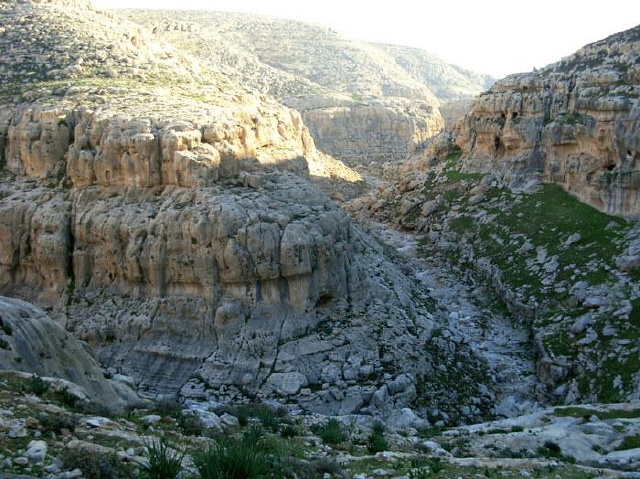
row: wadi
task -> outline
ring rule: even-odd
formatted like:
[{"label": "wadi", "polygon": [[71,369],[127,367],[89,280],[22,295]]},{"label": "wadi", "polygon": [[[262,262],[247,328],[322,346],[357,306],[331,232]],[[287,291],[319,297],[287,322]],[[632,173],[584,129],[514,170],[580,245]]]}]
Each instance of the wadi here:
[{"label": "wadi", "polygon": [[183,10],[101,10],[84,0],[25,0],[0,3],[0,477],[93,478],[391,478],[526,477],[561,478],[640,477],[640,27],[609,36],[543,68],[498,79],[457,67],[416,48],[356,41],[325,27],[273,17]]}]

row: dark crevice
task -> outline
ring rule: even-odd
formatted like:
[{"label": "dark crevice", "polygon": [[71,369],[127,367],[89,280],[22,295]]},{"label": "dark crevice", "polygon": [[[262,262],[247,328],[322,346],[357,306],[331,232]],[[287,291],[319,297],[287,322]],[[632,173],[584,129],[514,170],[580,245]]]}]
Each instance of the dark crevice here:
[{"label": "dark crevice", "polygon": [[69,280],[71,284],[75,285],[74,255],[75,247],[75,238],[70,218],[69,222],[71,223],[68,226],[68,242],[67,257],[66,276]]}]

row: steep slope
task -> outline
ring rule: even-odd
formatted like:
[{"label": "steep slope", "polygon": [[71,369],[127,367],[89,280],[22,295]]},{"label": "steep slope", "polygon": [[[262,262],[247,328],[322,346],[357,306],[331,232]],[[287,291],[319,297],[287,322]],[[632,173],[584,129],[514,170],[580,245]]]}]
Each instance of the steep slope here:
[{"label": "steep slope", "polygon": [[403,166],[389,172],[389,178],[402,177],[402,181],[381,181],[376,192],[351,202],[349,210],[420,234],[422,255],[447,260],[466,277],[470,277],[493,290],[516,326],[530,333],[530,349],[535,352],[538,400],[569,403],[635,400],[640,396],[638,341],[640,333],[640,228],[638,224],[637,145],[640,129],[638,118],[638,82],[639,27],[591,44],[542,71],[508,77],[479,98],[456,132],[441,136]]},{"label": "steep slope", "polygon": [[83,389],[69,391],[85,401],[91,402],[113,412],[122,412],[124,408],[141,404],[133,391],[121,384],[106,378],[94,357],[88,352],[85,345],[72,336],[43,312],[27,302],[0,296],[0,370],[30,372],[41,377],[63,379],[73,384],[63,383],[65,387],[76,385]]},{"label": "steep slope", "polygon": [[468,116],[459,126],[457,142],[465,153],[467,169],[471,171],[499,172],[513,175],[538,173],[545,181],[558,184],[585,202],[611,214],[630,216],[640,214],[640,202],[638,174],[640,153],[638,132],[640,125],[640,26],[583,47],[574,54],[539,71],[509,76],[494,85],[489,91],[478,98]]},{"label": "steep slope", "polygon": [[352,165],[403,160],[426,140],[440,131],[443,126],[437,100],[426,86],[399,66],[392,57],[373,45],[350,40],[329,29],[295,21],[259,16],[213,12],[155,11],[131,11],[128,18],[145,24],[161,37],[203,59],[225,67],[225,71],[239,81],[274,96],[287,105],[300,111],[320,149]]},{"label": "steep slope", "polygon": [[[334,414],[364,413],[393,418],[404,406],[412,407],[435,422],[469,421],[489,412],[492,398],[485,368],[463,340],[430,312],[430,301],[389,257],[390,252],[356,225],[309,180],[311,171],[337,182],[356,182],[359,175],[318,153],[299,114],[230,80],[220,69],[154,41],[132,24],[78,1],[8,2],[2,3],[3,50],[17,70],[4,70],[1,113],[2,163],[0,190],[0,292],[44,305],[77,336],[92,344],[104,366],[135,377],[143,391],[155,394],[177,394],[202,401],[234,401],[269,398],[319,412]],[[51,56],[45,69],[36,60],[59,47],[71,24],[73,52]],[[455,380],[466,387],[453,391],[444,385]],[[87,61],[74,56],[86,50]],[[456,365],[441,372],[443,362]]]},{"label": "steep slope", "polygon": [[405,46],[386,44],[374,44],[375,47],[391,55],[399,65],[415,79],[427,86],[441,103],[445,103],[471,99],[489,89],[496,80],[489,75],[480,74],[448,63],[424,50]]}]

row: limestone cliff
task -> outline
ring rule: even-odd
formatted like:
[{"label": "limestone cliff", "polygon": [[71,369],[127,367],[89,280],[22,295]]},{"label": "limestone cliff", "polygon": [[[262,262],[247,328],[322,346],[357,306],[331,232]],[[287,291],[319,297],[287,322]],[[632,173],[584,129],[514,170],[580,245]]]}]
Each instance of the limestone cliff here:
[{"label": "limestone cliff", "polygon": [[586,46],[574,54],[541,70],[528,73],[512,75],[500,81],[477,99],[466,119],[458,125],[457,143],[464,150],[467,170],[500,172],[509,175],[538,173],[545,181],[558,184],[582,200],[607,213],[629,216],[640,213],[639,164],[640,153],[637,133],[640,127],[640,26]]},{"label": "limestone cliff", "polygon": [[443,121],[438,109],[438,100],[418,75],[412,75],[400,65],[398,60],[376,45],[350,40],[330,29],[300,22],[270,17],[214,12],[156,11],[132,11],[128,18],[152,28],[156,35],[184,48],[205,61],[224,66],[226,72],[238,81],[277,98],[286,105],[299,110],[319,149],[351,165],[403,160],[424,142],[443,128]]},{"label": "limestone cliff", "polygon": [[[441,324],[428,308],[429,300],[389,257],[389,252],[353,222],[310,181],[310,172],[335,182],[357,182],[359,175],[318,152],[300,114],[231,81],[221,70],[165,45],[158,45],[136,26],[78,3],[59,2],[11,2],[2,4],[5,28],[22,43],[11,51],[22,59],[46,45],[55,46],[62,18],[75,26],[73,40],[78,49],[103,55],[102,67],[68,71],[65,58],[52,57],[65,81],[28,63],[20,73],[6,72],[12,83],[3,83],[0,117],[2,153],[0,192],[0,292],[42,304],[76,336],[92,344],[105,368],[132,376],[143,391],[158,394],[178,394],[203,401],[230,401],[268,398],[295,403],[309,410],[335,414],[365,413],[390,417],[395,410],[411,405],[425,416],[429,405],[434,421],[468,420],[488,412],[492,392],[481,383],[485,369],[464,340]],[[469,384],[463,395],[442,386],[443,376]],[[449,353],[463,366],[431,375]],[[31,28],[24,18],[42,21],[38,39],[21,34]],[[140,61],[133,69],[123,68],[118,58]],[[103,54],[99,38],[114,40]],[[27,88],[20,88],[21,77],[33,78]]]}]

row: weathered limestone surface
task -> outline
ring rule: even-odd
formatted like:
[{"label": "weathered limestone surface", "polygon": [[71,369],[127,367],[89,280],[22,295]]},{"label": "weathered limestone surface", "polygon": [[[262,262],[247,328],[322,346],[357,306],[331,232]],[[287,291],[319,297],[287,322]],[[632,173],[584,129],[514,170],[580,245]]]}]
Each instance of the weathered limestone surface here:
[{"label": "weathered limestone surface", "polygon": [[[440,75],[434,71],[432,75],[419,73],[440,67],[447,72],[454,68],[441,62],[435,66],[424,61],[408,71],[401,59],[408,53],[392,50],[388,52],[381,46],[360,42],[343,37],[330,29],[291,20],[223,12],[191,12],[185,11],[157,12],[136,10],[129,13],[129,18],[152,27],[155,34],[185,48],[203,61],[225,67],[225,72],[238,81],[273,96],[284,104],[300,111],[319,149],[353,166],[388,161],[402,161],[424,142],[443,129],[443,120],[438,108],[438,100],[425,83],[424,75],[430,76],[432,85]],[[478,80],[465,80],[465,74],[458,71],[456,76],[462,84],[459,90],[476,93],[479,87],[472,87]]]},{"label": "weathered limestone surface", "polygon": [[[8,63],[20,69],[0,72],[8,81],[0,84],[0,294],[18,297],[49,308],[50,314],[76,336],[88,342],[110,373],[130,375],[144,392],[175,395],[207,402],[273,399],[327,414],[361,413],[387,417],[392,410],[410,407],[437,422],[469,421],[488,412],[492,391],[473,382],[473,375],[484,368],[462,337],[439,324],[414,279],[390,260],[390,253],[346,216],[309,178],[323,177],[325,183],[353,185],[362,179],[345,165],[318,152],[301,114],[231,81],[222,69],[164,45],[159,45],[134,26],[81,3],[53,2],[5,2],[0,9],[10,38],[17,40]],[[73,24],[73,51],[87,52],[86,67],[68,70],[78,58],[47,56],[51,69],[40,69],[37,62],[20,62],[41,49],[55,49],[65,24]],[[443,371],[433,374],[442,358],[451,354],[463,365],[454,372],[473,386],[468,405],[452,399],[452,392],[442,386]],[[37,36],[27,35],[35,21],[42,26]],[[32,79],[26,87],[19,79]]]},{"label": "weathered limestone surface", "polygon": [[[244,159],[256,139],[240,127],[236,138],[222,130],[201,135],[202,129],[184,122],[180,131],[146,119],[101,116],[82,110],[57,113],[75,124],[72,143],[65,128],[61,137],[67,140],[67,153],[44,159],[32,152],[43,135],[36,135],[20,149],[13,145],[21,140],[23,124],[33,131],[47,131],[33,122],[35,112],[18,114],[9,131],[8,138],[5,191],[0,204],[1,291],[50,306],[76,335],[93,345],[104,365],[134,377],[144,391],[218,400],[249,397],[294,399],[309,409],[333,414],[378,413],[411,405],[416,399],[416,381],[427,381],[434,359],[423,352],[436,321],[423,305],[412,281],[387,259],[383,249],[303,177]],[[440,346],[455,349],[475,361],[468,347],[454,335]],[[54,135],[48,135],[42,147],[64,141]],[[303,128],[298,128],[298,146],[304,154]],[[203,151],[211,158],[227,158],[225,162],[202,161]],[[387,390],[400,374],[403,384]],[[222,148],[223,138],[235,147]],[[239,150],[239,159],[229,156]],[[312,385],[323,387],[311,393]]]},{"label": "weathered limestone surface", "polygon": [[0,296],[0,339],[2,343],[0,350],[0,369],[27,372],[43,377],[52,377],[66,380],[82,388],[81,394],[86,399],[100,404],[110,409],[120,411],[126,406],[138,401],[134,392],[119,383],[106,379],[101,368],[86,344],[79,341],[41,310],[24,301]]},{"label": "weathered limestone surface", "polygon": [[343,101],[324,106],[316,99],[313,105],[296,105],[302,112],[305,123],[309,125],[312,136],[318,139],[319,147],[352,165],[373,163],[396,162],[404,160],[429,138],[435,136],[444,126],[443,120],[433,105],[417,100],[398,99],[393,100],[364,102]]},{"label": "weathered limestone surface", "polygon": [[609,213],[630,216],[640,213],[640,177],[638,172],[640,148],[637,132],[640,127],[640,26],[584,47],[574,54],[541,70],[530,73],[512,75],[500,81],[477,99],[470,113],[458,126],[457,142],[465,153],[467,169],[481,171],[498,171],[508,175],[537,173],[546,181],[559,184],[585,202]]}]

